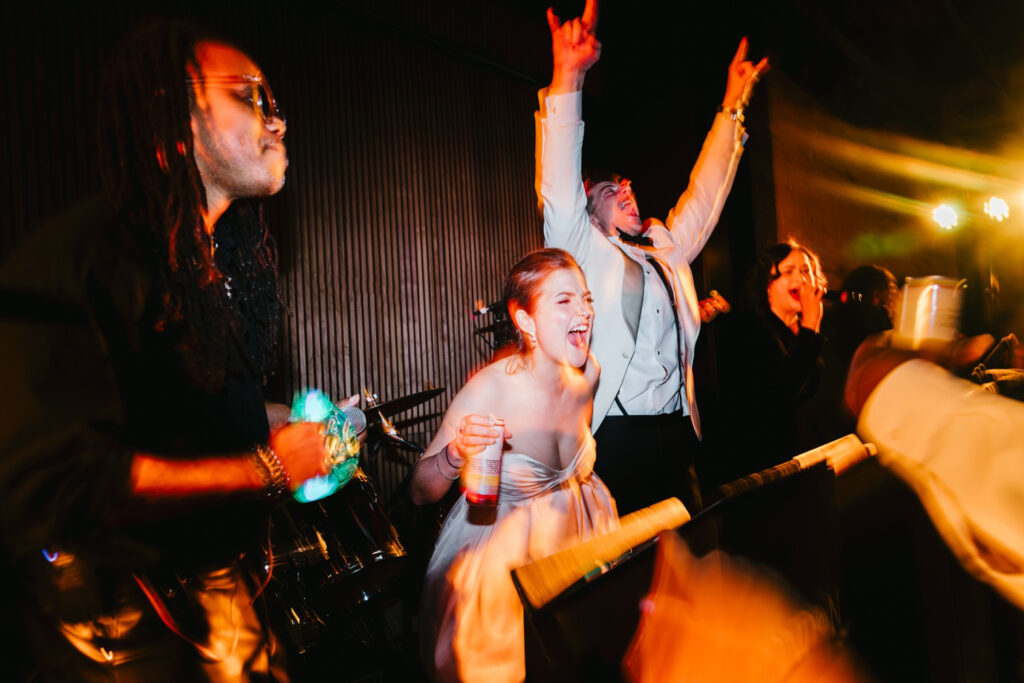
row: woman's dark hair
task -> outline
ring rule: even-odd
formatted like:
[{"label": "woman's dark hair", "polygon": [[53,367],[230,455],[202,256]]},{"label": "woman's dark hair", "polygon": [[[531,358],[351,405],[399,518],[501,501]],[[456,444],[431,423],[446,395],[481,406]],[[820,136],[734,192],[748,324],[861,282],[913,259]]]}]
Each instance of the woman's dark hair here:
[{"label": "woman's dark hair", "polygon": [[758,315],[766,319],[768,315],[773,315],[768,302],[768,289],[772,282],[780,277],[779,266],[794,250],[799,250],[807,256],[811,264],[812,271],[817,282],[824,286],[827,282],[821,267],[820,259],[814,252],[791,239],[786,242],[773,245],[760,254],[748,276],[744,296],[746,305]]},{"label": "woman's dark hair", "polygon": [[117,213],[131,226],[151,232],[160,258],[155,284],[161,310],[154,325],[172,335],[192,382],[211,390],[222,385],[225,374],[225,358],[234,339],[242,340],[241,348],[247,348],[243,326],[236,311],[242,305],[259,328],[253,360],[261,370],[269,365],[277,336],[280,304],[276,248],[267,231],[260,205],[254,201],[234,202],[221,219],[230,223],[233,240],[237,242],[237,272],[222,273],[215,260],[213,239],[204,228],[205,191],[195,160],[191,125],[192,93],[187,81],[190,68],[198,73],[196,46],[204,41],[227,43],[207,31],[181,22],[158,22],[136,30],[125,39],[106,66],[100,85],[97,135],[99,168],[105,193]]},{"label": "woman's dark hair", "polygon": [[515,311],[520,308],[532,314],[541,283],[551,272],[564,269],[573,269],[582,272],[577,263],[569,253],[561,249],[551,248],[544,248],[530,252],[512,267],[505,280],[503,290],[503,297],[507,304],[510,320],[514,330],[513,353],[524,354],[529,350],[521,331],[515,323]]},{"label": "woman's dark hair", "polygon": [[889,309],[898,289],[898,284],[894,275],[886,268],[874,265],[862,265],[849,272],[843,280],[841,288],[843,292],[848,292],[860,295],[858,299],[870,303],[879,302],[877,304]]}]

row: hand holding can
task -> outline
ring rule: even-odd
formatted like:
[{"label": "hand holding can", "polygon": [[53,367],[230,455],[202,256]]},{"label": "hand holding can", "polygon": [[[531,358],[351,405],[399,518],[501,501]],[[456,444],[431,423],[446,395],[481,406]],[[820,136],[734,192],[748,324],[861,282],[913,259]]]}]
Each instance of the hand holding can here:
[{"label": "hand holding can", "polygon": [[505,433],[503,419],[493,417],[489,419],[491,429],[497,431],[497,435],[492,437],[491,443],[485,444],[479,452],[469,455],[468,462],[462,471],[465,494],[468,502],[473,505],[492,507],[497,505],[500,486],[501,464]]}]

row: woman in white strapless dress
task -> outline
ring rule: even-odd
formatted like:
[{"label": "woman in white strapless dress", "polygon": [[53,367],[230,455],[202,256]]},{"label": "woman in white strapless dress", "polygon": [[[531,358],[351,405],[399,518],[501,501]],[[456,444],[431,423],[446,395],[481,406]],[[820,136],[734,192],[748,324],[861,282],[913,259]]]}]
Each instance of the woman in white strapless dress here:
[{"label": "woman in white strapless dress", "polygon": [[[559,249],[543,249],[530,253],[514,266],[505,282],[505,297],[520,337],[516,353],[483,368],[466,384],[451,403],[440,428],[413,472],[412,497],[418,504],[440,500],[470,458],[498,439],[505,439],[498,509],[493,524],[471,524],[464,495],[447,517],[427,570],[421,613],[423,653],[429,670],[439,681],[522,681],[525,677],[523,610],[510,576],[511,570],[618,527],[614,501],[601,481],[593,474],[594,442],[589,430],[593,393],[600,370],[588,351],[593,312],[584,277],[571,255]],[[493,426],[492,416],[505,419],[505,434]]]}]

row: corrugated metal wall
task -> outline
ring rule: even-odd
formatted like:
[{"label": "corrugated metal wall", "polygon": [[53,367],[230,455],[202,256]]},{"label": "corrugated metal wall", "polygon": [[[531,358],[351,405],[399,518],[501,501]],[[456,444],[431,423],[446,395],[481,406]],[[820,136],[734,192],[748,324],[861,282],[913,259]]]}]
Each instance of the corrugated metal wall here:
[{"label": "corrugated metal wall", "polygon": [[[475,298],[490,302],[499,297],[501,277],[518,255],[542,243],[533,194],[533,134],[534,85],[454,53],[414,40],[392,27],[370,22],[358,26],[338,27],[337,41],[323,40],[297,61],[309,66],[288,89],[314,96],[301,100],[308,106],[289,115],[288,143],[292,151],[283,223],[279,234],[285,299],[291,305],[286,323],[282,384],[285,395],[303,386],[316,386],[339,398],[367,386],[385,400],[420,391],[428,385],[448,387],[446,396],[399,417],[420,416],[441,411],[483,356],[472,332],[471,308]],[[396,485],[405,468],[384,461],[376,476],[386,494]],[[408,428],[404,436],[425,445],[438,421],[430,420]]]},{"label": "corrugated metal wall", "polygon": [[[284,401],[300,387],[319,387],[338,399],[368,386],[384,401],[421,390],[427,385],[448,387],[446,395],[398,418],[441,412],[483,355],[472,333],[471,307],[474,299],[496,300],[503,274],[519,255],[542,244],[533,195],[533,122],[536,82],[430,30],[428,21],[386,19],[341,5],[308,21],[278,6],[273,13],[204,15],[203,21],[239,41],[265,70],[288,117],[287,143],[291,160],[285,191],[270,201],[269,212],[280,249],[283,292],[289,309],[283,327],[282,364],[270,390]],[[93,95],[101,62],[115,38],[142,13],[136,10],[104,17],[94,13],[56,24],[43,22],[5,29],[4,74],[9,96],[3,115],[3,224],[0,228],[0,259],[7,256],[26,231],[98,187],[92,165]],[[393,463],[374,474],[386,497],[404,476],[405,467]],[[434,419],[409,427],[404,436],[425,445],[438,420]],[[487,15],[477,4],[473,17]],[[507,25],[501,41],[511,42]]]}]

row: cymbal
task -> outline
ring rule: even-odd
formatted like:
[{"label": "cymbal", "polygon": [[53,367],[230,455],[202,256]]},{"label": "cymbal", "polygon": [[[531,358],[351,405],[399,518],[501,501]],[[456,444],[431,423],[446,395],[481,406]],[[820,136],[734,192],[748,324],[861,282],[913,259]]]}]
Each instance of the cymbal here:
[{"label": "cymbal", "polygon": [[392,416],[410,409],[423,403],[445,392],[445,386],[427,390],[381,403],[371,407],[367,407],[366,411],[372,418],[378,411],[386,417]]},{"label": "cymbal", "polygon": [[393,437],[386,436],[381,440],[381,444],[387,446],[391,446],[398,449],[415,453],[419,455],[423,453],[424,449],[415,444],[397,436]]},{"label": "cymbal", "polygon": [[444,412],[436,412],[430,414],[412,417],[401,420],[396,420],[394,423],[394,427],[399,430],[443,416]]}]

